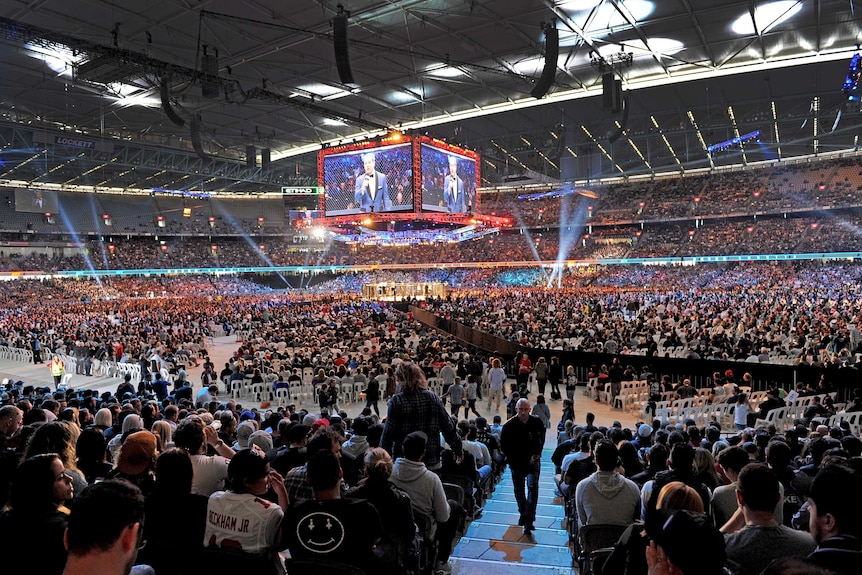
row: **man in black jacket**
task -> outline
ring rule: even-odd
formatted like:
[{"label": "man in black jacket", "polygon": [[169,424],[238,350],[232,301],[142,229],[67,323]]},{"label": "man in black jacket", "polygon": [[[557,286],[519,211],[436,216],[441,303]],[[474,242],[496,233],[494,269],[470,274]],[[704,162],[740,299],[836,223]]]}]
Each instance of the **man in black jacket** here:
[{"label": "man in black jacket", "polygon": [[538,497],[538,486],[540,467],[541,452],[544,445],[545,429],[538,417],[531,415],[531,405],[527,399],[521,398],[516,405],[517,414],[503,425],[501,437],[501,448],[511,469],[515,495],[520,515],[519,525],[524,526],[524,532],[528,534],[533,531]]}]

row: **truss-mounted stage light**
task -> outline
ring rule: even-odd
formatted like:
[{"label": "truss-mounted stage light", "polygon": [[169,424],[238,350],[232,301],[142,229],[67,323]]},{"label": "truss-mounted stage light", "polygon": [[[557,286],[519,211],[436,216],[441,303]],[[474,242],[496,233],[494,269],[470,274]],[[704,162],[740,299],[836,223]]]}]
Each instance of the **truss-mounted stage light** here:
[{"label": "truss-mounted stage light", "polygon": [[347,85],[354,85],[354,80],[350,64],[348,50],[347,29],[349,12],[344,10],[343,5],[338,4],[338,12],[332,20],[334,50],[337,69],[339,77],[341,83]]},{"label": "truss-mounted stage light", "polygon": [[541,76],[530,93],[534,97],[538,99],[544,97],[553,83],[555,78],[559,51],[559,33],[556,27],[555,20],[550,23],[544,24],[543,28],[545,37],[545,54],[544,67]]}]

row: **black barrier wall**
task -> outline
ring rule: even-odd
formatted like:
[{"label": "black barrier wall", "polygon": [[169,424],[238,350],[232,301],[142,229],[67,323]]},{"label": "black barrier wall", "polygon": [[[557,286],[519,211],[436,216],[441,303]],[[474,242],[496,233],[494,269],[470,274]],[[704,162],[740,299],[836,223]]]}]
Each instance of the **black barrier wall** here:
[{"label": "black barrier wall", "polygon": [[853,388],[862,387],[862,372],[855,367],[843,368],[825,368],[807,365],[788,365],[702,359],[695,360],[665,357],[648,357],[640,355],[627,355],[526,348],[509,341],[469,327],[453,320],[444,318],[415,306],[409,306],[416,319],[428,326],[445,332],[488,353],[503,357],[507,360],[509,374],[514,374],[513,358],[518,351],[527,352],[534,365],[538,357],[544,357],[550,362],[551,357],[559,357],[564,368],[570,364],[575,367],[579,383],[585,384],[591,367],[611,364],[614,358],[618,358],[624,367],[631,364],[639,373],[645,365],[657,376],[669,375],[674,383],[690,377],[695,388],[712,386],[712,373],[732,370],[737,381],[742,379],[743,374],[750,373],[753,379],[752,391],[765,390],[771,382],[790,390],[799,382],[817,384],[823,374],[838,393],[837,401],[843,402],[851,400]]}]

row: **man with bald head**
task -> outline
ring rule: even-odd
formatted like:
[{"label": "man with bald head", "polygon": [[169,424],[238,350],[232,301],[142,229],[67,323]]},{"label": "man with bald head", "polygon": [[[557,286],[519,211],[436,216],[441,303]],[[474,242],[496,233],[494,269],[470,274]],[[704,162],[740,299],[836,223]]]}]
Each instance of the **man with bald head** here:
[{"label": "man with bald head", "polygon": [[512,473],[515,495],[520,515],[519,525],[523,525],[526,535],[533,531],[538,497],[538,487],[541,453],[544,445],[545,433],[544,425],[538,417],[531,415],[531,406],[529,400],[522,398],[516,404],[517,414],[503,425],[501,437],[501,449],[505,454]]}]

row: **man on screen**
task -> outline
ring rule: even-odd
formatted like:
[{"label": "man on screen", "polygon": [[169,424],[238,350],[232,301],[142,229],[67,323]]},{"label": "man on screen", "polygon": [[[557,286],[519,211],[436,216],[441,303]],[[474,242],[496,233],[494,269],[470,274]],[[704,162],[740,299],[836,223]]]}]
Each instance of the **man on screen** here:
[{"label": "man on screen", "polygon": [[372,152],[362,155],[364,172],[357,178],[354,195],[356,207],[365,212],[377,212],[391,210],[392,204],[387,185],[386,175],[375,170],[375,156]]},{"label": "man on screen", "polygon": [[461,213],[465,212],[467,203],[464,192],[464,183],[457,173],[457,158],[453,156],[449,156],[448,160],[449,166],[449,173],[445,176],[444,183],[444,200],[447,208],[450,213]]}]

